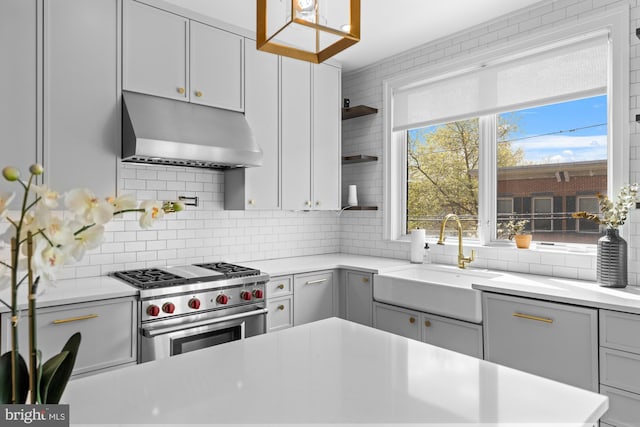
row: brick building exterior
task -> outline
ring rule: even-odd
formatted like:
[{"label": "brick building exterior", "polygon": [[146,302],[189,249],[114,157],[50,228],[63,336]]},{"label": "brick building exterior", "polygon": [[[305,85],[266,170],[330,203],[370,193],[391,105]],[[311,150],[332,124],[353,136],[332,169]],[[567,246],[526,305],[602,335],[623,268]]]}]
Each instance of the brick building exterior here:
[{"label": "brick building exterior", "polygon": [[498,197],[498,217],[505,219],[512,217],[530,219],[527,229],[533,233],[533,240],[559,242],[565,241],[593,243],[601,236],[598,225],[586,220],[576,220],[571,217],[571,213],[583,210],[596,213],[598,209],[596,193],[607,193],[607,160],[602,160],[592,161],[521,166],[498,169],[497,193]]}]

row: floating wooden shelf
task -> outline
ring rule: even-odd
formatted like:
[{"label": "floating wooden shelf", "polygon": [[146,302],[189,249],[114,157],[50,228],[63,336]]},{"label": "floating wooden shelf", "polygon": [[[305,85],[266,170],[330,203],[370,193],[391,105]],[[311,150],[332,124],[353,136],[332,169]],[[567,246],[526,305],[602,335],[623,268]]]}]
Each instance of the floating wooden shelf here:
[{"label": "floating wooden shelf", "polygon": [[374,162],[378,160],[378,156],[362,155],[352,155],[350,156],[343,156],[342,159],[342,163],[345,164],[359,163],[368,162]]},{"label": "floating wooden shelf", "polygon": [[342,108],[342,120],[345,120],[363,116],[373,114],[375,114],[379,111],[375,108],[371,107],[362,105],[352,107],[348,108]]},{"label": "floating wooden shelf", "polygon": [[348,206],[343,208],[346,210],[359,210],[364,211],[362,210],[367,210],[371,211],[378,210],[378,207],[376,206]]}]

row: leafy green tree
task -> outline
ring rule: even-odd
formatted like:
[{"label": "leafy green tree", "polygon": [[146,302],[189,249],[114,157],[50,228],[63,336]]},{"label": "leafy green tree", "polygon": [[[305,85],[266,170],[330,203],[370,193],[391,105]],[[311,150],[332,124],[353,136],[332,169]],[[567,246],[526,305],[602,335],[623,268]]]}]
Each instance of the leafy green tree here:
[{"label": "leafy green tree", "polygon": [[[447,213],[455,213],[460,217],[467,234],[475,235],[477,228],[478,200],[479,123],[479,119],[469,119],[415,130],[408,133],[408,176],[407,225],[408,229],[419,227],[429,230],[438,230],[440,222]],[[517,132],[517,122],[500,120],[497,127],[497,138],[498,142],[497,155],[498,167],[516,166],[524,164],[524,153],[522,149],[514,150],[508,141],[509,135]]]}]

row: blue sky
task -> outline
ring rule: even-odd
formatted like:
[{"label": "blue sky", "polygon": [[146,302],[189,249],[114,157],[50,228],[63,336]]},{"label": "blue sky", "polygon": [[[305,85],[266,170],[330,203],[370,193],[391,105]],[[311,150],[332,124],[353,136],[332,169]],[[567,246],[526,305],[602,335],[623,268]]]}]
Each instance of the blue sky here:
[{"label": "blue sky", "polygon": [[507,119],[511,114],[515,115],[520,131],[511,135],[513,149],[522,148],[525,152],[525,161],[533,163],[553,163],[607,159],[607,125],[601,125],[607,123],[607,104],[606,95],[523,110],[514,113],[503,114]]},{"label": "blue sky", "polygon": [[[532,164],[574,162],[607,159],[607,100],[606,95],[521,110],[513,113],[502,114],[507,120],[514,119],[518,125],[518,131],[510,135],[513,149],[523,148],[525,155],[525,162]],[[437,126],[427,127],[428,131],[436,130]],[[410,130],[414,135],[417,130]]]}]

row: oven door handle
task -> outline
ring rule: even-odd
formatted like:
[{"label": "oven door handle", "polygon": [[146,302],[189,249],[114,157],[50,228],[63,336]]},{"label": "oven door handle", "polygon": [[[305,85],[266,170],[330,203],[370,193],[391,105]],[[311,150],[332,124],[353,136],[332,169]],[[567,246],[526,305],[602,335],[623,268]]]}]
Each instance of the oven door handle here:
[{"label": "oven door handle", "polygon": [[142,332],[145,337],[152,338],[156,336],[178,331],[188,329],[220,323],[269,313],[267,308],[263,308],[261,309],[255,310],[222,317],[194,322],[186,323],[178,325],[152,328],[142,328]]}]

